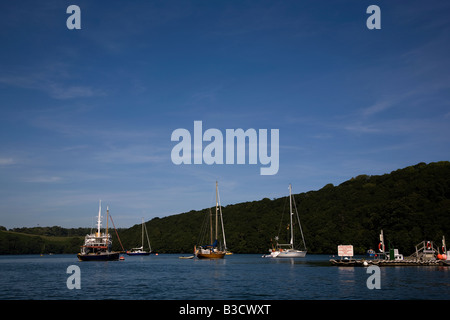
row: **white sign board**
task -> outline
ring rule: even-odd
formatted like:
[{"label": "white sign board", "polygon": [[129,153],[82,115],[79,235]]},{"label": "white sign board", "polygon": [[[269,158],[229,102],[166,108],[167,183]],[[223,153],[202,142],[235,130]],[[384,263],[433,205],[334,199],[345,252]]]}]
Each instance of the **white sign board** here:
[{"label": "white sign board", "polygon": [[339,245],[338,248],[338,256],[345,256],[349,257],[353,256],[353,246],[351,245]]}]

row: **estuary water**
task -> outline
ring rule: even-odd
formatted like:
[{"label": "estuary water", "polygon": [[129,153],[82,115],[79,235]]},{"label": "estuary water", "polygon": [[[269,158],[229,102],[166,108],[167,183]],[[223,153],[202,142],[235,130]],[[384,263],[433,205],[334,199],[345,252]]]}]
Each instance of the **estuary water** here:
[{"label": "estuary water", "polygon": [[[309,254],[305,259],[281,259],[263,258],[259,255],[233,254],[222,260],[179,259],[179,254],[153,254],[149,256],[125,256],[125,261],[93,262],[80,262],[75,255],[12,255],[0,256],[0,300],[103,300],[107,299],[130,300],[334,300],[450,300],[450,267],[380,267],[379,272],[379,288],[370,289],[367,284],[372,274],[364,267],[337,267],[329,263],[330,256]],[[72,272],[67,273],[68,266],[79,266],[79,289],[68,289],[67,279],[72,276]]]}]

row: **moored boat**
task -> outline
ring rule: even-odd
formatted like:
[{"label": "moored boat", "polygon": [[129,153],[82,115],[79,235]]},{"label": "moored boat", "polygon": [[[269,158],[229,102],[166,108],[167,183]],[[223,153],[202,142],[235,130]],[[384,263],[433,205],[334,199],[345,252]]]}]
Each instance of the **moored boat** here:
[{"label": "moored boat", "polygon": [[202,250],[197,252],[197,258],[202,259],[222,259],[226,255],[224,252],[218,251],[219,252],[211,251],[206,251],[202,249]]},{"label": "moored boat", "polygon": [[[218,184],[216,181],[216,197],[215,230],[215,237],[213,242],[213,222],[211,209],[209,214],[210,222],[210,243],[205,245],[195,246],[194,250],[195,256],[199,259],[223,259],[227,253],[225,235],[224,227],[223,223],[222,212],[220,204],[220,199],[218,193]],[[220,222],[222,233],[222,237],[223,243],[219,243],[219,215],[220,217]]]},{"label": "moored boat", "polygon": [[143,247],[138,247],[140,248],[133,248],[129,251],[126,252],[126,254],[131,256],[136,255],[143,255],[145,256],[150,255],[151,252],[143,250]]},{"label": "moored boat", "polygon": [[85,254],[79,252],[77,256],[80,261],[112,261],[119,260],[120,253],[118,252],[98,252],[96,253],[89,253]]},{"label": "moored boat", "polygon": [[[275,237],[276,242],[277,240],[276,246],[269,250],[269,254],[263,256],[263,257],[280,258],[305,258],[307,251],[306,246],[300,221],[296,207],[295,208],[298,225],[301,233],[304,250],[299,250],[295,248],[294,243],[295,242],[294,235],[294,230],[293,217],[294,215],[292,205],[292,197],[293,199],[292,191],[292,187],[289,183],[289,189],[290,211],[290,224],[287,226],[290,230],[290,242],[287,244],[282,244],[278,243],[279,237]],[[295,201],[294,204],[295,207]]]},{"label": "moored boat", "polygon": [[305,251],[292,249],[288,249],[284,250],[280,249],[280,250],[276,256],[276,258],[303,258],[305,257],[307,252]]},{"label": "moored boat", "polygon": [[101,202],[100,200],[99,209],[97,227],[97,232],[89,234],[85,236],[85,240],[80,252],[76,255],[80,261],[108,261],[119,260],[120,252],[112,251],[112,241],[111,236],[108,232],[108,223],[109,209],[107,206],[107,220],[105,232],[101,234]]},{"label": "moored boat", "polygon": [[[133,248],[130,250],[126,252],[126,254],[131,256],[134,255],[141,255],[145,256],[150,255],[151,251],[151,248],[149,239],[145,223],[144,224],[144,220],[142,217],[142,243],[141,247]],[[149,249],[149,251],[145,251],[144,248],[144,230],[146,235]]]}]

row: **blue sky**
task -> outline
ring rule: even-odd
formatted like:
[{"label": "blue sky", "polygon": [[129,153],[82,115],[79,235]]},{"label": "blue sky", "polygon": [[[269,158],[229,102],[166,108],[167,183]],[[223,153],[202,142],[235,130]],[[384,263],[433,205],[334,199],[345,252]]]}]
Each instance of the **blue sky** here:
[{"label": "blue sky", "polygon": [[[450,44],[449,3],[444,1],[268,1],[98,1],[2,1],[0,3],[0,224],[7,227],[36,226],[88,227],[93,225],[100,198],[104,208],[108,205],[117,227],[129,227],[141,221],[208,207],[214,205],[214,185],[218,179],[222,205],[286,196],[290,182],[295,193],[317,190],[329,183],[337,185],[359,174],[380,175],[418,162],[450,161]],[[279,173],[271,176],[259,175],[260,165],[173,165],[170,151],[177,144],[170,139],[176,128],[185,128],[192,133],[195,120],[203,121],[203,129],[279,129]],[[66,8],[73,3],[81,8],[81,30],[68,30]],[[381,30],[368,30],[366,8],[373,3],[381,8]]]}]

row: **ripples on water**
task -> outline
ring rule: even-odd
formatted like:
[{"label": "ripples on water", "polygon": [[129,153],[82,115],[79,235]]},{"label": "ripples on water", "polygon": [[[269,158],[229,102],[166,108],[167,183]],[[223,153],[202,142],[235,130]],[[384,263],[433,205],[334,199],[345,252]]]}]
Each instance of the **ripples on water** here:
[{"label": "ripples on water", "polygon": [[[366,283],[369,275],[363,267],[336,267],[329,264],[330,256],[320,255],[309,255],[305,258],[296,260],[263,258],[259,255],[231,255],[222,260],[179,259],[179,255],[161,254],[142,257],[125,256],[125,261],[95,262],[79,262],[75,255],[31,256],[0,256],[0,300],[12,299],[23,300],[36,299],[81,300],[102,299],[139,300],[314,300],[351,300],[434,299],[445,300],[450,299],[450,267],[381,267],[381,289],[368,289]],[[66,283],[69,276],[66,272],[68,265],[78,265],[81,271],[81,289],[68,289]]]}]

